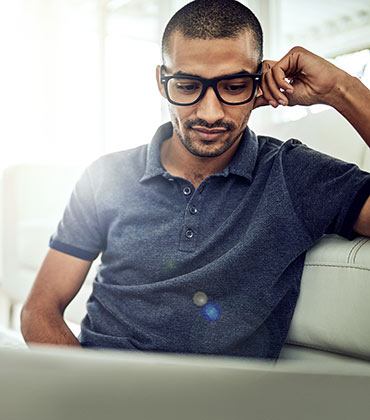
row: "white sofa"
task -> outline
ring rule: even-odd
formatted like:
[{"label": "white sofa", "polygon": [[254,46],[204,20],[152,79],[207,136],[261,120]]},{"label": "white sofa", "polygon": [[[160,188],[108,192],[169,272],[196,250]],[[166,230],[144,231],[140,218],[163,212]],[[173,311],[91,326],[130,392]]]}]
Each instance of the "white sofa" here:
[{"label": "white sofa", "polygon": [[[289,333],[288,340],[282,351],[281,360],[324,360],[328,363],[344,363],[355,360],[359,363],[367,364],[370,359],[370,312],[369,308],[370,296],[370,238],[360,237],[350,242],[335,235],[327,235],[307,253],[300,295]],[[3,251],[3,270],[1,284],[1,293],[3,302],[8,302],[7,315],[3,317],[13,329],[19,329],[19,307],[25,299],[48,247],[48,241],[60,218],[72,188],[82,169],[76,168],[41,165],[20,165],[6,169],[3,175],[2,207],[3,219],[2,247]],[[65,316],[74,331],[78,333],[78,325],[85,312],[85,304],[90,292],[94,273],[93,267],[84,286],[67,309]],[[357,160],[361,167],[370,171],[370,151],[362,141],[336,138],[334,144],[342,146],[340,150],[342,154],[344,145],[351,150],[351,161]],[[342,118],[331,113],[324,118],[340,118],[334,124],[345,124],[342,133],[352,133]],[[279,127],[273,127],[273,131],[279,131]],[[282,128],[287,131],[287,124]]]},{"label": "white sofa", "polygon": [[281,359],[326,360],[326,363],[351,360],[349,358],[363,359],[365,364],[369,364],[370,358],[370,238],[366,237],[358,237],[350,242],[336,235],[327,235],[320,240],[307,254],[302,278],[300,295],[290,328],[287,342],[281,354]]}]

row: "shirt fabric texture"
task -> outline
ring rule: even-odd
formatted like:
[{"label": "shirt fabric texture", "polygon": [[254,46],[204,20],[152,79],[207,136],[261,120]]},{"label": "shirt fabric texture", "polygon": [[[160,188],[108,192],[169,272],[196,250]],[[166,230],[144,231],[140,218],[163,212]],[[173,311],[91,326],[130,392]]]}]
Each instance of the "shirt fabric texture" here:
[{"label": "shirt fabric texture", "polygon": [[51,248],[85,260],[94,260],[101,252],[101,261],[87,305],[87,314],[82,322],[79,340],[82,346],[147,351],[206,354],[276,359],[286,339],[299,292],[305,253],[324,233],[335,233],[351,239],[353,225],[365,201],[370,194],[370,175],[353,165],[315,151],[295,139],[284,142],[270,137],[257,136],[247,128],[231,162],[223,171],[204,180],[196,190],[189,181],[168,174],[160,162],[161,143],[172,135],[172,124],[168,123],[159,128],[150,144],[104,156],[88,167],[76,185],[63,217],[50,241]]}]

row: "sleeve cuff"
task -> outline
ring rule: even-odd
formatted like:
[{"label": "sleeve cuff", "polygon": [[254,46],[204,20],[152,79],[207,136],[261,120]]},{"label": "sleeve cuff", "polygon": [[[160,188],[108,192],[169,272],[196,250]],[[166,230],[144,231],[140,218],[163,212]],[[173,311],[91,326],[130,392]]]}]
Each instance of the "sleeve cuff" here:
[{"label": "sleeve cuff", "polygon": [[52,238],[51,238],[49,243],[49,247],[56,250],[64,253],[84,260],[91,261],[95,260],[99,254],[99,252],[92,252],[81,249],[61,242],[57,241]]},{"label": "sleeve cuff", "polygon": [[360,189],[353,200],[349,208],[346,216],[343,222],[342,228],[340,234],[348,239],[352,239],[357,236],[357,233],[353,231],[354,224],[355,224],[360,213],[366,201],[370,195],[370,178]]}]

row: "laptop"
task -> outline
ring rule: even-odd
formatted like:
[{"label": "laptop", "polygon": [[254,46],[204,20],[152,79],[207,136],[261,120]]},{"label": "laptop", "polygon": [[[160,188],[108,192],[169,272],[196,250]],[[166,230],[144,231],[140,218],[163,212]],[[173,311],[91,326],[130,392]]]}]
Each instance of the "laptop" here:
[{"label": "laptop", "polygon": [[247,359],[212,356],[179,355],[158,353],[139,353],[127,351],[87,350],[63,347],[36,346],[29,349],[0,348],[0,420],[7,420],[154,420],[237,420],[244,419],[261,420],[306,420],[319,419],[352,420],[369,418],[370,408],[370,366],[348,364],[340,369],[320,363],[285,361],[277,364]]}]

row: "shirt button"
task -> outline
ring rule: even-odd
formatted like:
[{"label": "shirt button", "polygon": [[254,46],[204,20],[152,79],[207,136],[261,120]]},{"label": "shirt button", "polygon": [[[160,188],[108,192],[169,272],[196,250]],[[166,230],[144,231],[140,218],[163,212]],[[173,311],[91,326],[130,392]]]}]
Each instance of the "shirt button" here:
[{"label": "shirt button", "polygon": [[183,188],[183,191],[184,195],[188,196],[189,195],[191,194],[191,188],[187,186]]},{"label": "shirt button", "polygon": [[191,229],[187,229],[185,233],[186,238],[190,239],[193,238],[194,234],[194,233]]},{"label": "shirt button", "polygon": [[190,207],[189,210],[190,214],[195,215],[198,211],[197,209],[194,205]]},{"label": "shirt button", "polygon": [[173,182],[175,180],[172,178],[168,178],[168,181]]}]

